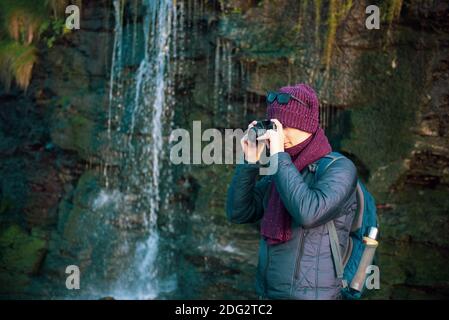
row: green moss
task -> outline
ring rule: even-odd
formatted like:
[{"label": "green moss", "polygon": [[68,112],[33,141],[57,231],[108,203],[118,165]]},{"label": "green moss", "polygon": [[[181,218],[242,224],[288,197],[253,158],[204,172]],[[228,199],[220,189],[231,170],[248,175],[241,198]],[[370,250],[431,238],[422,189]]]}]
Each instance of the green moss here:
[{"label": "green moss", "polygon": [[330,0],[329,3],[328,15],[327,26],[327,34],[325,46],[324,57],[323,57],[326,70],[329,70],[333,49],[336,39],[337,29],[340,24],[347,15],[352,6],[352,0],[339,1],[335,0]]},{"label": "green moss", "polygon": [[95,122],[77,113],[74,113],[69,110],[65,112],[61,110],[55,113],[53,122],[54,126],[51,130],[51,136],[54,143],[64,149],[77,151],[81,157],[87,159],[95,154],[95,152],[99,146],[98,136],[97,131],[100,129],[96,126]]},{"label": "green moss", "polygon": [[27,233],[17,225],[13,225],[3,230],[0,236],[0,252],[2,253],[0,257],[0,264],[2,268],[8,270],[13,273],[24,274],[33,274],[37,271],[45,250],[46,245],[46,241]]},{"label": "green moss", "polygon": [[334,45],[336,34],[338,22],[337,17],[337,5],[336,0],[330,0],[329,5],[328,22],[327,20],[328,27],[327,34],[327,38],[325,47],[324,58],[324,64],[327,68],[329,67],[332,54],[332,50]]},{"label": "green moss", "polygon": [[384,3],[386,7],[384,11],[385,13],[384,18],[389,25],[395,20],[400,17],[399,16],[403,5],[403,0],[391,0]]},{"label": "green moss", "polygon": [[88,119],[79,115],[74,117],[70,118],[69,126],[71,127],[71,130],[74,146],[83,153],[91,151],[94,149],[91,140],[94,135],[93,132],[95,124]]},{"label": "green moss", "polygon": [[0,201],[0,215],[7,212],[12,206],[13,208],[13,202],[8,198],[3,197]]},{"label": "green moss", "polygon": [[[219,35],[224,38],[232,40],[233,44],[239,48],[239,55],[248,59],[257,59],[264,58],[273,59],[293,56],[297,49],[297,13],[292,10],[285,10],[283,5],[267,1],[264,1],[260,7],[252,8],[245,16],[238,14],[231,14],[221,18],[219,24]],[[265,19],[260,19],[261,15],[265,16]]]},{"label": "green moss", "polygon": [[423,298],[430,299],[441,298],[448,295],[448,289],[447,280],[449,276],[449,270],[447,267],[447,251],[421,244],[413,243],[401,242],[381,241],[378,250],[378,259],[377,263],[380,270],[380,290],[372,290],[368,294],[368,299],[419,299]]},{"label": "green moss", "polygon": [[67,221],[64,226],[63,239],[69,243],[70,247],[81,247],[83,243],[83,239],[81,239],[80,235],[83,230],[79,228],[84,225],[83,221],[85,221],[84,216],[89,213],[87,209],[76,206],[74,206],[70,213]]},{"label": "green moss", "polygon": [[99,173],[93,170],[89,170],[85,171],[78,181],[77,186],[75,192],[73,201],[75,205],[85,208],[89,208],[92,202],[92,197],[94,197],[100,188]]},{"label": "green moss", "polygon": [[401,192],[391,194],[388,198],[388,202],[394,204],[394,209],[380,213],[380,223],[382,227],[383,236],[392,239],[396,239],[404,241],[412,241],[442,247],[449,248],[449,235],[447,232],[449,225],[449,198],[445,189],[427,189],[407,188]]},{"label": "green moss", "polygon": [[107,233],[111,225],[104,225],[105,219],[104,214],[109,212],[111,208],[101,211],[94,212],[94,203],[100,191],[100,180],[101,174],[94,170],[87,170],[80,177],[72,195],[71,200],[65,200],[59,207],[59,216],[58,227],[61,237],[61,242],[56,245],[79,257],[85,255],[89,257],[92,250],[96,243],[103,241],[112,241],[108,237]]},{"label": "green moss", "polygon": [[315,16],[315,34],[316,44],[318,44],[319,46],[320,40],[320,35],[319,30],[320,32],[321,19],[322,1],[323,0],[316,0],[315,2],[314,0],[315,8],[314,6]]},{"label": "green moss", "polygon": [[[258,66],[249,80],[248,86],[253,92],[257,92],[264,95],[267,90],[271,90],[285,86],[288,80],[289,68],[284,59],[281,60],[277,59],[258,59]],[[263,113],[265,112],[263,106],[260,111]]]},{"label": "green moss", "polygon": [[[423,80],[419,75],[420,61],[411,56],[409,52],[390,52],[374,51],[364,53],[359,61],[360,87],[360,93],[356,99],[358,105],[351,111],[351,117],[352,127],[350,137],[342,141],[342,148],[356,155],[366,166],[372,174],[369,182],[377,185],[376,192],[380,193],[387,192],[390,185],[381,180],[393,180],[399,176],[403,167],[401,160],[408,156],[412,148],[414,139],[412,130],[415,124]],[[397,67],[392,68],[393,61],[397,61]]]},{"label": "green moss", "polygon": [[[192,175],[201,188],[207,188],[207,192],[201,189],[198,195],[195,208],[197,212],[206,212],[211,215],[222,217],[224,217],[225,213],[224,211],[226,198],[226,191],[234,172],[233,170],[233,166],[229,165],[212,165],[206,170],[200,166],[195,166],[191,172]],[[214,180],[213,184],[209,183]]]},{"label": "green moss", "polygon": [[79,237],[80,232],[84,231],[91,227],[85,224],[85,216],[92,213],[90,210],[94,198],[97,196],[100,185],[99,178],[99,173],[93,170],[87,170],[82,174],[77,183],[76,188],[61,201],[58,208],[59,215],[58,218],[58,231],[65,236],[63,237],[70,242],[76,242]]}]

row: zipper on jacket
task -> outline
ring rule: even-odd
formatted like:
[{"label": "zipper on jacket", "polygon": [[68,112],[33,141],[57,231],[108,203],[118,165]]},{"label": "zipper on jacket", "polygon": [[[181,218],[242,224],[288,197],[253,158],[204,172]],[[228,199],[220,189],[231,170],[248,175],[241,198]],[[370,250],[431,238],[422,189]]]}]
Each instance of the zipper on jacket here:
[{"label": "zipper on jacket", "polygon": [[266,260],[267,260],[264,268],[263,281],[263,299],[267,297],[267,274],[269,263],[270,263],[269,248],[268,244],[265,244],[266,248]]},{"label": "zipper on jacket", "polygon": [[299,237],[299,249],[297,253],[295,268],[294,274],[294,278],[295,280],[298,279],[299,276],[300,260],[303,254],[304,242],[305,232],[303,228],[301,226],[300,233],[301,233]]}]

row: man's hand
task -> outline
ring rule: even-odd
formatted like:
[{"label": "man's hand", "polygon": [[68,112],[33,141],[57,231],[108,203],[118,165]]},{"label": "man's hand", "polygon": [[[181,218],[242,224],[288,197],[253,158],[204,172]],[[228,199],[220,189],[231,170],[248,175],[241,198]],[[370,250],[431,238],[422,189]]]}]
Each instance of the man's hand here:
[{"label": "man's hand", "polygon": [[284,138],[283,127],[281,123],[276,119],[271,119],[276,125],[276,130],[271,130],[273,129],[268,130],[265,134],[257,138],[257,140],[262,141],[266,141],[269,143],[270,155],[273,155],[279,152],[284,152]]},{"label": "man's hand", "polygon": [[266,141],[257,141],[253,142],[248,140],[248,133],[251,128],[258,122],[256,121],[252,121],[248,126],[248,128],[245,134],[242,138],[240,142],[245,156],[245,159],[250,163],[255,163],[259,160],[262,153],[266,145]]}]

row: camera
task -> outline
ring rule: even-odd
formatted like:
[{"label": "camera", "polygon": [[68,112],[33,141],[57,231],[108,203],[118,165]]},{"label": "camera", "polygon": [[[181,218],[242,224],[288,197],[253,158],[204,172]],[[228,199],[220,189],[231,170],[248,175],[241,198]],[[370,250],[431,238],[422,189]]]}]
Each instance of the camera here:
[{"label": "camera", "polygon": [[265,119],[263,120],[257,121],[257,123],[249,130],[248,135],[248,140],[252,142],[256,142],[256,139],[266,133],[266,131],[272,129],[272,130],[276,130],[276,126],[274,122],[270,120]]}]

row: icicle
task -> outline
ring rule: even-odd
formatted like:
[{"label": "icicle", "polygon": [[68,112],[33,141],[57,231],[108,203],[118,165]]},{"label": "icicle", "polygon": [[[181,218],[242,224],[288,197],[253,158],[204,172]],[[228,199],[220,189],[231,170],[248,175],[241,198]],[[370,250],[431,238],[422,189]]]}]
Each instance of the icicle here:
[{"label": "icicle", "polygon": [[195,24],[195,32],[197,28],[197,23],[198,7],[198,0],[193,0],[193,10],[192,19],[192,23]]},{"label": "icicle", "polygon": [[243,89],[243,98],[244,102],[243,107],[243,125],[246,123],[247,119],[248,98],[247,91],[247,78],[246,65],[242,62],[240,62],[240,68],[241,80],[240,80],[242,91]]},{"label": "icicle", "polygon": [[225,39],[222,39],[221,51],[220,72],[220,77],[221,81],[219,86],[220,108],[220,117],[222,120],[226,120],[227,114],[227,100],[224,94],[227,93],[227,61],[228,63],[226,46],[227,44]]},{"label": "icicle", "polygon": [[115,27],[114,28],[114,38],[112,59],[111,68],[110,81],[109,96],[108,119],[108,136],[110,140],[111,134],[112,108],[112,104],[114,99],[115,79],[120,77],[121,67],[122,45],[122,18],[123,20],[122,11],[122,5],[121,0],[114,0],[113,4],[114,6]]},{"label": "icicle", "polygon": [[192,0],[188,0],[188,24],[189,28],[192,28],[193,24],[193,17],[194,15],[193,4]]},{"label": "icicle", "polygon": [[[179,11],[180,11],[179,15],[180,19],[179,24],[183,30],[185,27],[186,29],[185,14],[186,16],[185,7],[184,1],[181,1]],[[182,33],[179,38],[180,50],[182,52],[184,52],[186,38],[184,33]],[[181,60],[185,59],[184,58],[183,54],[181,57]]]},{"label": "icicle", "polygon": [[176,74],[177,66],[177,45],[176,40],[178,37],[178,30],[177,26],[178,22],[178,12],[177,7],[178,5],[176,0],[173,6],[173,16],[171,30],[172,28],[172,40],[171,44],[172,48],[172,54],[175,66],[174,66],[173,70]]},{"label": "icicle", "polygon": [[135,50],[137,46],[136,44],[137,40],[137,19],[139,10],[138,9],[138,5],[137,1],[139,0],[134,0],[133,5],[133,13],[132,11],[133,17],[133,30],[132,43],[132,47],[131,62],[134,63],[135,59],[135,54],[136,54]]},{"label": "icicle", "polygon": [[229,41],[226,43],[227,59],[227,104],[228,102],[227,111],[227,117],[228,125],[230,125],[233,110],[232,109],[231,99],[232,95],[232,75],[233,77],[232,70],[233,66],[232,61],[232,56],[231,45]]},{"label": "icicle", "polygon": [[221,45],[220,38],[217,37],[216,40],[215,58],[214,73],[214,112],[215,116],[219,116],[219,97],[220,91],[219,93],[220,70],[220,66],[221,60],[220,55]]},{"label": "icicle", "polygon": [[204,9],[204,1],[206,0],[200,0],[200,9],[199,16],[202,17],[203,17],[205,12]]},{"label": "icicle", "polygon": [[315,39],[315,45],[317,49],[317,51],[320,47],[320,35],[319,31],[321,23],[321,14],[322,0],[315,0],[315,5],[314,9],[315,13],[315,31],[314,35]]}]

